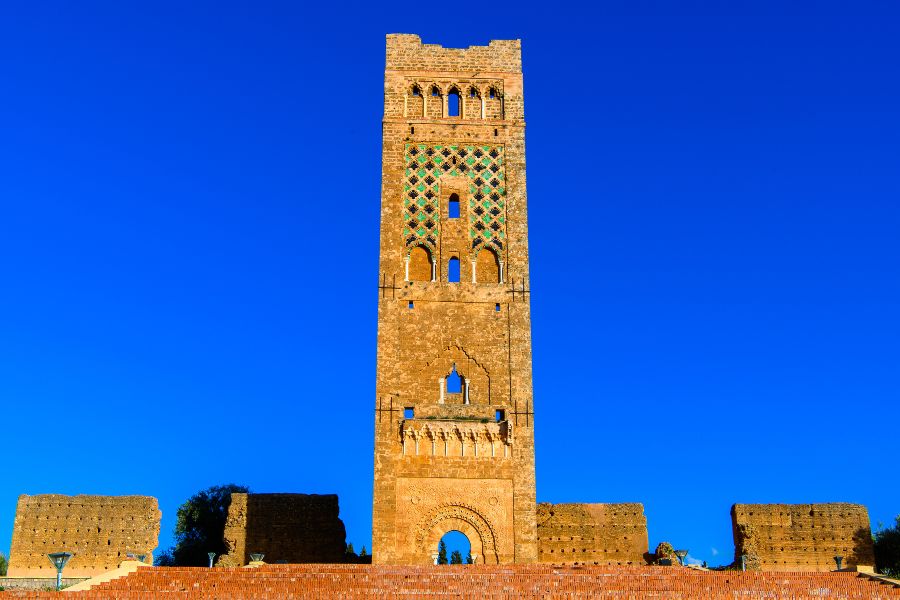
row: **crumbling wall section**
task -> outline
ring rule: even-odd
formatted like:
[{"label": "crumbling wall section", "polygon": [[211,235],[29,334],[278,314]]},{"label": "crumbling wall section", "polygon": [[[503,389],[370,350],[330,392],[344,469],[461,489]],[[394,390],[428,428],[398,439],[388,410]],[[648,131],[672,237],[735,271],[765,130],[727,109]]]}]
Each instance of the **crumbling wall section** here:
[{"label": "crumbling wall section", "polygon": [[386,70],[428,70],[448,72],[498,72],[521,73],[521,40],[491,40],[487,46],[473,46],[466,48],[447,48],[434,44],[423,44],[420,37],[414,34],[388,34],[387,39]]},{"label": "crumbling wall section", "polygon": [[14,525],[8,573],[9,577],[55,578],[55,569],[46,555],[53,552],[71,552],[73,556],[65,567],[64,575],[68,577],[91,577],[117,568],[129,553],[146,555],[145,561],[152,564],[152,553],[158,544],[161,514],[156,498],[145,496],[44,495],[19,496]]},{"label": "crumbling wall section", "polygon": [[338,496],[334,495],[294,494],[260,494],[232,493],[224,534],[228,554],[220,558],[217,564],[221,566],[243,566],[250,562],[250,553],[264,553],[266,563],[335,563],[343,561],[346,539],[345,527],[339,516]]},{"label": "crumbling wall section", "polygon": [[843,556],[843,567],[874,564],[874,555],[868,514],[865,506],[845,503],[827,503],[823,504],[735,504],[731,510],[735,549],[735,563],[739,565],[743,554],[748,569],[767,571],[830,571],[836,568],[835,556]]},{"label": "crumbling wall section", "polygon": [[561,504],[539,503],[537,507],[537,531],[540,562],[563,564],[644,565],[649,545],[646,520],[641,503],[610,504],[587,504],[573,503]]}]

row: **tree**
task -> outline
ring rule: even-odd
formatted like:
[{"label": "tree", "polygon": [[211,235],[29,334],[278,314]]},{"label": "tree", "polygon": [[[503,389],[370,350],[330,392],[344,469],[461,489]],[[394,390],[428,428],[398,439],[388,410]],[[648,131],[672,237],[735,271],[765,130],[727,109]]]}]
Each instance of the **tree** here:
[{"label": "tree", "polygon": [[0,576],[6,576],[8,567],[8,561],[6,557],[0,552]]},{"label": "tree", "polygon": [[354,562],[358,557],[352,543],[347,543],[345,551],[345,560],[349,562]]},{"label": "tree", "polygon": [[876,570],[881,574],[896,578],[900,578],[900,515],[897,515],[894,527],[886,528],[881,527],[874,535],[874,549],[876,566]]},{"label": "tree", "polygon": [[161,553],[155,562],[159,566],[207,566],[209,562],[208,552],[214,552],[218,557],[227,551],[224,540],[224,528],[232,493],[249,493],[249,487],[233,484],[213,486],[194,495],[181,505],[177,512],[177,520],[175,528],[175,546]]},{"label": "tree", "polygon": [[471,551],[469,551],[466,557],[465,564],[474,564],[474,560],[472,556]]},{"label": "tree", "polygon": [[363,545],[359,554],[360,557],[364,557],[368,556],[367,550],[365,546],[366,545]]},{"label": "tree", "polygon": [[447,553],[447,548],[445,543],[442,539],[439,544],[438,560],[438,564],[448,564]]},{"label": "tree", "polygon": [[459,550],[454,550],[451,555],[450,564],[462,564],[463,562],[462,556]]}]

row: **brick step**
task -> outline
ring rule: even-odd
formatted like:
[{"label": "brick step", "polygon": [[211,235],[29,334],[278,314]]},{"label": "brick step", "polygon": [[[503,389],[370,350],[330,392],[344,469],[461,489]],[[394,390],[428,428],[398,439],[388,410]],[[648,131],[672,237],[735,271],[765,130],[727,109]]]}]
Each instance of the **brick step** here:
[{"label": "brick step", "polygon": [[[654,599],[683,600],[699,598],[714,600],[753,598],[804,600],[843,599],[900,599],[900,589],[848,572],[817,573],[809,572],[748,573],[703,571],[677,568],[631,567],[555,567],[544,565],[491,566],[479,565],[453,566],[389,566],[316,564],[312,565],[266,565],[256,568],[141,568],[121,578],[101,583],[86,591],[67,592],[71,600],[97,600],[101,599],[142,600],[157,598],[186,600],[232,598],[251,600],[270,600],[288,598],[324,598],[373,599],[406,597],[469,598],[557,598]],[[7,592],[4,597],[44,599],[59,596],[45,592]]]}]

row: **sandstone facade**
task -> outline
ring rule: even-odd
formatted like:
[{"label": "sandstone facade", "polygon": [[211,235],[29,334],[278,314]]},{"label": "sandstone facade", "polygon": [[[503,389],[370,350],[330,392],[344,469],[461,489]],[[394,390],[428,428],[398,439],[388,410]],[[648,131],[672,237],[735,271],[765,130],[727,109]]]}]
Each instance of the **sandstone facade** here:
[{"label": "sandstone facade", "polygon": [[338,496],[334,495],[292,494],[262,494],[232,493],[224,534],[228,554],[219,558],[217,566],[243,566],[250,563],[250,553],[264,553],[266,562],[309,563],[331,563],[342,562],[346,543],[345,527],[339,516]]},{"label": "sandstone facade", "polygon": [[415,35],[388,35],[384,95],[377,383],[375,405],[375,467],[373,513],[373,560],[377,563],[430,564],[441,536],[452,529],[465,533],[480,564],[537,561],[527,223],[521,54],[519,41],[492,41],[489,46],[455,50],[425,44]]},{"label": "sandstone facade", "polygon": [[635,503],[613,504],[556,504],[542,503],[537,505],[537,534],[540,561],[558,564],[621,565],[644,565],[649,546],[646,518],[641,504]]},{"label": "sandstone facade", "polygon": [[161,514],[156,498],[144,496],[98,496],[82,495],[72,496],[48,494],[31,496],[21,495],[18,500],[11,547],[8,573],[9,577],[55,577],[56,571],[47,557],[48,553],[65,551],[73,554],[63,573],[68,577],[91,577],[116,568],[126,559],[129,553],[146,555],[145,562],[152,564],[152,553],[158,544]]},{"label": "sandstone facade", "polygon": [[843,566],[874,565],[874,555],[869,518],[865,506],[845,503],[820,504],[735,504],[731,510],[734,539],[736,564],[740,564],[741,554],[746,555],[747,569],[770,571],[830,571],[836,568],[834,556],[844,556]]}]

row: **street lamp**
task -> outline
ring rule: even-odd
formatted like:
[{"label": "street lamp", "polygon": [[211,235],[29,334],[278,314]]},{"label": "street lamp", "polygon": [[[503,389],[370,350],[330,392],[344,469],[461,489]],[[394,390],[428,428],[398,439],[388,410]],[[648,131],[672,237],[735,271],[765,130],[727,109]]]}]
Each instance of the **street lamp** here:
[{"label": "street lamp", "polygon": [[73,555],[68,552],[58,552],[56,553],[51,553],[47,555],[48,557],[55,567],[57,571],[57,591],[60,591],[61,587],[61,575],[64,567]]},{"label": "street lamp", "polygon": [[682,550],[675,550],[675,553],[678,558],[681,565],[682,566],[684,566],[684,560],[687,555],[688,555],[689,551],[689,550],[684,549]]},{"label": "street lamp", "polygon": [[209,567],[212,568],[213,566],[213,562],[216,555],[216,553],[214,552],[208,552],[209,562]]},{"label": "street lamp", "polygon": [[835,561],[837,566],[837,570],[841,570],[842,566],[842,562],[844,558],[843,556],[839,555],[832,557]]}]

